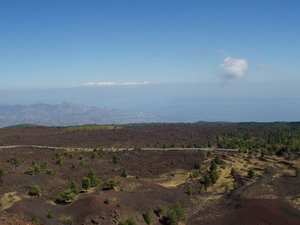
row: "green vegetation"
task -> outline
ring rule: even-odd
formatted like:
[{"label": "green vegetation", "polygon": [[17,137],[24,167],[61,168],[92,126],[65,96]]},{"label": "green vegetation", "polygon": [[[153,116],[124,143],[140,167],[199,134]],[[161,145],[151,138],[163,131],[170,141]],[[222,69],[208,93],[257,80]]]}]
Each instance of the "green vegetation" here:
[{"label": "green vegetation", "polygon": [[176,160],[172,160],[171,162],[171,166],[174,167],[176,162],[174,161]]},{"label": "green vegetation", "polygon": [[96,178],[96,174],[94,169],[90,169],[88,172],[88,176],[90,179],[90,183],[91,187],[95,187],[103,183],[102,182],[100,179]]},{"label": "green vegetation", "polygon": [[0,168],[0,176],[4,174],[5,172],[3,168],[1,166]]},{"label": "green vegetation", "polygon": [[187,190],[187,193],[190,197],[192,194],[192,188],[189,186]]},{"label": "green vegetation", "polygon": [[57,158],[56,164],[61,165],[63,164],[63,160],[64,158],[62,153],[57,153],[55,154],[56,160]]},{"label": "green vegetation", "polygon": [[105,182],[105,183],[108,187],[110,189],[114,189],[115,187],[120,185],[120,182],[115,180],[111,178],[110,178],[106,181]]},{"label": "green vegetation", "polygon": [[157,215],[158,216],[162,215],[164,212],[164,207],[163,206],[159,204],[157,207],[157,210],[156,208],[155,212]]},{"label": "green vegetation", "polygon": [[64,191],[60,193],[60,198],[58,200],[62,202],[67,202],[72,201],[76,198],[76,194],[70,189],[68,189],[64,190]]},{"label": "green vegetation", "polygon": [[151,216],[150,211],[146,211],[145,215],[144,213],[143,215],[144,221],[145,221],[147,225],[150,225],[151,223]]},{"label": "green vegetation", "polygon": [[54,218],[53,217],[53,215],[51,211],[49,209],[48,211],[47,218],[50,219]]},{"label": "green vegetation", "polygon": [[40,220],[37,216],[33,216],[32,218],[32,222],[34,222],[39,225],[40,225]]},{"label": "green vegetation", "polygon": [[39,186],[38,185],[34,185],[30,193],[30,195],[35,196],[40,196],[41,194],[41,190]]},{"label": "green vegetation", "polygon": [[125,179],[128,175],[128,172],[125,170],[124,169],[121,173],[121,177],[125,177]]},{"label": "green vegetation", "polygon": [[93,153],[91,157],[93,159],[98,159],[103,157],[103,150],[99,151],[95,148],[93,151]]},{"label": "green vegetation", "polygon": [[110,202],[110,201],[107,197],[104,202],[105,204],[109,204]]},{"label": "green vegetation", "polygon": [[230,175],[233,177],[236,175],[236,171],[234,167],[233,169],[232,167]]},{"label": "green vegetation", "polygon": [[114,154],[113,157],[113,164],[117,164],[122,162],[121,161],[118,157],[117,154]]},{"label": "green vegetation", "polygon": [[49,175],[56,175],[56,171],[53,169],[46,169],[46,174]]},{"label": "green vegetation", "polygon": [[70,181],[70,186],[69,188],[65,190],[60,193],[60,198],[59,196],[58,201],[63,202],[68,202],[73,201],[76,197],[78,193],[77,185],[75,181],[73,180]]},{"label": "green vegetation", "polygon": [[225,189],[225,193],[229,192],[230,191],[230,187],[229,183],[222,183],[222,185]]},{"label": "green vegetation", "polygon": [[[221,148],[240,149],[241,152],[245,152],[247,150],[254,152],[259,149],[262,157],[275,154],[282,155],[286,155],[287,159],[294,160],[295,154],[299,155],[300,151],[300,123],[277,123],[242,123],[234,124],[232,125],[237,126],[241,129],[238,131],[225,131],[219,132],[216,136],[216,142],[218,147]],[[253,128],[260,128],[254,130]]]},{"label": "green vegetation", "polygon": [[198,169],[197,170],[201,169],[201,163],[197,161],[194,163],[194,169]]},{"label": "green vegetation", "polygon": [[118,224],[119,225],[136,225],[135,219],[133,217],[129,217],[128,219],[120,221]]},{"label": "green vegetation", "polygon": [[41,163],[37,161],[33,160],[32,163],[32,167],[29,167],[25,172],[25,174],[32,175],[38,175],[40,172],[48,170],[47,169],[47,163],[45,162],[46,163]]},{"label": "green vegetation", "polygon": [[71,189],[73,193],[77,195],[78,193],[77,183],[72,179],[71,178],[70,189]]},{"label": "green vegetation", "polygon": [[296,177],[300,177],[300,168],[296,168],[296,172],[295,173]]},{"label": "green vegetation", "polygon": [[211,186],[216,183],[219,178],[219,175],[217,171],[217,166],[216,159],[215,159],[211,161],[210,171],[204,176],[204,180],[200,180],[200,181],[204,186],[206,190],[209,186]]},{"label": "green vegetation", "polygon": [[217,165],[215,161],[213,159],[211,162],[210,170],[212,171],[217,169]]},{"label": "green vegetation", "polygon": [[89,177],[83,177],[82,182],[82,188],[85,190],[87,190],[91,188],[91,181]]},{"label": "green vegetation", "polygon": [[119,202],[118,201],[117,207],[121,209],[122,207],[121,203]]},{"label": "green vegetation", "polygon": [[17,167],[20,165],[21,161],[21,159],[17,157],[14,157],[10,159],[10,162],[12,166]]},{"label": "green vegetation", "polygon": [[166,221],[168,225],[178,225],[178,222],[185,220],[185,214],[183,208],[179,202],[175,202],[170,208],[167,213],[167,221]]},{"label": "green vegetation", "polygon": [[250,168],[248,172],[248,176],[251,178],[255,176],[255,173],[254,168]]}]

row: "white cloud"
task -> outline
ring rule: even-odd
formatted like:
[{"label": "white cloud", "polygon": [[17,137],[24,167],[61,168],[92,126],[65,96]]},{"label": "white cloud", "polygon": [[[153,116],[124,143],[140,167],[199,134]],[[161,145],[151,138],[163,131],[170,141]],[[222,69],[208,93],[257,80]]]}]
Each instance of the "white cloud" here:
[{"label": "white cloud", "polygon": [[248,70],[248,63],[247,59],[239,58],[233,58],[229,56],[228,56],[224,59],[224,63],[220,65],[225,71],[225,77],[228,78],[232,78],[241,77],[245,75],[245,74]]},{"label": "white cloud", "polygon": [[262,59],[258,59],[256,63],[256,67],[259,68],[264,68],[265,66],[265,64]]},{"label": "white cloud", "polygon": [[84,83],[84,86],[94,87],[99,86],[131,86],[142,85],[146,85],[150,83],[147,81],[144,82],[119,82],[121,83],[113,82],[90,82]]}]

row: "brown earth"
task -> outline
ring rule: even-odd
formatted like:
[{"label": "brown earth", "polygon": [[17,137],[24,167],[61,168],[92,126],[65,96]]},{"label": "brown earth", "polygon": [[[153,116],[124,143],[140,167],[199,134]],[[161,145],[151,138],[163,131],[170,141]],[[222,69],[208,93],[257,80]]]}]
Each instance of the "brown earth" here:
[{"label": "brown earth", "polygon": [[[166,143],[177,140],[176,136],[191,142],[197,141],[202,138],[206,140],[205,132],[215,132],[219,127],[207,128],[176,126],[161,125],[157,128],[153,125],[143,131],[142,126],[135,126],[113,130],[71,131],[64,128],[54,128],[36,127],[0,129],[0,141],[3,145],[30,144],[56,146],[72,146],[89,147],[93,149],[64,149],[58,150],[29,147],[5,149],[0,149],[0,166],[5,170],[5,174],[0,177],[0,224],[32,224],[31,220],[33,216],[37,216],[43,224],[117,224],[121,220],[133,216],[139,225],[145,224],[142,214],[150,210],[153,225],[159,225],[164,220],[162,216],[158,217],[154,211],[159,204],[164,206],[165,210],[163,217],[167,215],[167,210],[175,201],[179,201],[185,209],[186,219],[182,224],[190,225],[207,224],[211,225],[220,224],[276,224],[299,224],[300,218],[299,210],[300,206],[300,178],[295,176],[295,167],[300,167],[300,159],[290,160],[275,156],[268,156],[263,159],[252,154],[212,151],[210,155],[201,151],[150,151],[128,150],[120,151],[104,150],[102,158],[92,158],[94,147],[124,147],[143,146],[155,144],[158,139],[160,143]],[[59,196],[60,192],[68,188],[72,177],[77,183],[81,191],[81,179],[88,174],[89,168],[94,168],[98,178],[104,181],[110,178],[120,181],[121,185],[112,190],[108,190],[104,184],[85,192],[79,193],[77,199],[69,204],[61,204],[56,201]],[[199,179],[204,177],[209,169],[211,160],[217,155],[222,159],[218,167],[219,179],[216,184],[203,192]],[[56,170],[56,174],[47,175],[43,169],[38,175],[28,175],[24,173],[32,164],[32,159],[46,164],[48,169]],[[39,185],[42,191],[41,196],[30,196],[29,193],[34,185]],[[202,170],[193,177],[195,160],[201,162]],[[20,165],[16,167],[9,162],[14,156],[21,159]],[[249,178],[247,174],[249,168],[254,168],[256,173],[255,178]],[[63,157],[63,164],[57,164],[56,153],[61,153]],[[115,153],[122,163],[113,164],[113,157]],[[230,176],[231,168],[235,168],[238,173],[234,177]],[[128,178],[119,176],[123,170],[128,171]],[[53,219],[47,219],[48,209],[53,213]],[[159,129],[159,135],[151,134],[151,130]],[[230,187],[229,191],[225,192],[224,183]],[[192,195],[187,195],[189,186],[192,190]],[[238,183],[238,187],[234,186],[234,182]],[[108,198],[109,204],[104,203]],[[204,129],[203,134],[199,130]],[[116,207],[120,203],[122,207]]]},{"label": "brown earth", "polygon": [[[245,129],[234,125],[223,126],[215,124],[202,125],[192,124],[184,124],[180,125],[176,124],[161,124],[157,125],[153,125],[130,125],[118,127],[110,129],[78,130],[74,130],[62,127],[17,127],[0,129],[0,145],[19,145],[21,144],[34,145],[81,147],[120,147],[124,148],[143,147],[152,147],[154,146],[161,147],[165,144],[168,148],[173,144],[178,147],[182,146],[182,144],[193,147],[195,143],[204,143],[215,138],[216,134],[221,131],[235,131]],[[258,132],[262,129],[252,128],[246,128],[253,132]]]}]

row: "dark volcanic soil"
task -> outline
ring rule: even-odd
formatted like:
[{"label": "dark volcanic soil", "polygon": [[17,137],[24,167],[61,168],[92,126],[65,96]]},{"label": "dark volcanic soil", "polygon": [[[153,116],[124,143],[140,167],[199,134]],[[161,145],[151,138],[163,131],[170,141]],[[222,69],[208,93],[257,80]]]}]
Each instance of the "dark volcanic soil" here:
[{"label": "dark volcanic soil", "polygon": [[[254,153],[225,152],[211,151],[210,153],[192,150],[184,151],[151,151],[129,150],[116,151],[108,148],[101,152],[101,147],[162,147],[163,143],[169,147],[172,143],[179,146],[183,143],[186,147],[199,143],[208,141],[218,132],[225,129],[239,129],[235,127],[226,127],[215,125],[166,125],[127,126],[110,130],[83,130],[75,131],[64,128],[42,127],[12,128],[0,129],[0,144],[5,145],[30,145],[84,147],[91,147],[82,149],[66,148],[58,150],[27,147],[0,149],[0,166],[6,172],[0,176],[0,224],[31,224],[32,217],[36,216],[40,219],[41,223],[50,225],[63,224],[83,225],[92,224],[112,225],[131,216],[135,219],[138,225],[146,225],[142,215],[149,209],[153,225],[162,225],[163,217],[167,215],[168,208],[176,201],[180,202],[185,211],[186,219],[180,225],[186,224],[191,225],[206,224],[211,225],[230,224],[247,225],[273,225],[300,224],[299,204],[300,188],[300,178],[295,176],[295,168],[300,166],[299,158],[291,160],[274,155],[262,158]],[[91,168],[95,170],[97,178],[105,181],[110,177],[121,183],[114,189],[108,190],[107,185],[102,184],[86,192],[82,191],[81,182]],[[61,192],[69,188],[71,178],[75,181],[80,192],[75,200],[69,204],[61,204],[57,200]],[[216,155],[220,160],[217,170],[220,178],[216,183],[205,190],[202,185],[204,178],[210,171],[210,166]],[[33,159],[56,173],[48,175],[44,168],[36,175],[25,174],[26,170],[31,167]],[[38,185],[42,191],[41,196],[34,196],[28,195],[34,185]],[[163,215],[157,217],[155,210],[159,204],[165,208]],[[252,179],[248,175],[249,168],[254,168],[256,174]],[[13,165],[12,160],[15,156],[20,159],[20,165]],[[233,176],[229,175],[232,168],[236,168],[237,174]],[[195,169],[195,162],[201,162],[201,169]],[[121,177],[121,171],[128,171],[128,177]],[[54,214],[52,219],[46,218],[49,210]],[[114,154],[120,160],[114,165],[113,160]],[[93,149],[102,156],[95,158]],[[62,156],[62,162],[58,163],[57,155]],[[229,188],[228,192],[224,191],[227,184]]]},{"label": "dark volcanic soil", "polygon": [[69,130],[68,128],[58,127],[20,127],[0,129],[0,145],[18,145],[22,144],[33,145],[59,146],[94,147],[120,147],[124,148],[141,147],[163,147],[164,143],[168,148],[173,144],[178,147],[181,147],[183,143],[186,147],[190,146],[191,148],[195,144],[204,143],[213,139],[216,134],[221,131],[232,130],[232,131],[242,129],[233,125],[223,126],[214,124],[210,125],[193,125],[185,124],[181,125],[171,124],[161,124],[159,125],[130,125],[119,128],[107,130],[106,129],[88,130]]},{"label": "dark volcanic soil", "polygon": [[239,224],[248,225],[300,225],[300,212],[286,203],[280,200],[266,199],[259,199],[257,200],[252,200],[242,201],[236,204],[236,208],[227,214],[222,218],[208,224],[209,225],[224,225],[222,224],[231,225],[235,225]]}]

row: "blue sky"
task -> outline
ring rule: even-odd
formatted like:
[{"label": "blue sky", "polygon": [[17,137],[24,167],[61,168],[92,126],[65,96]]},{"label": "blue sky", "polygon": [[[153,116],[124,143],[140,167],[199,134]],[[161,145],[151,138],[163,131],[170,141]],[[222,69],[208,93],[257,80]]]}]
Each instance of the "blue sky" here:
[{"label": "blue sky", "polygon": [[[110,1],[99,1],[53,0],[49,1],[27,0],[2,0],[0,4],[0,104],[53,103],[68,101],[149,113],[173,113],[195,119],[222,120],[299,120],[300,105],[299,97],[300,75],[299,77],[300,54],[300,2],[288,0],[284,1],[254,1],[175,1],[139,1],[128,0]],[[281,106],[276,112],[278,102],[282,102],[286,108],[293,112],[284,112]],[[221,107],[226,110],[211,117],[212,113]],[[239,114],[232,112],[232,103],[238,110]],[[194,108],[194,113],[182,108]],[[275,114],[272,119],[264,114]],[[260,113],[252,112],[253,108],[257,109]],[[150,109],[145,101],[151,102]],[[211,112],[208,105],[212,101]],[[103,94],[105,90],[111,94]],[[59,92],[60,96],[52,93]],[[272,106],[265,108],[268,103]]]}]

